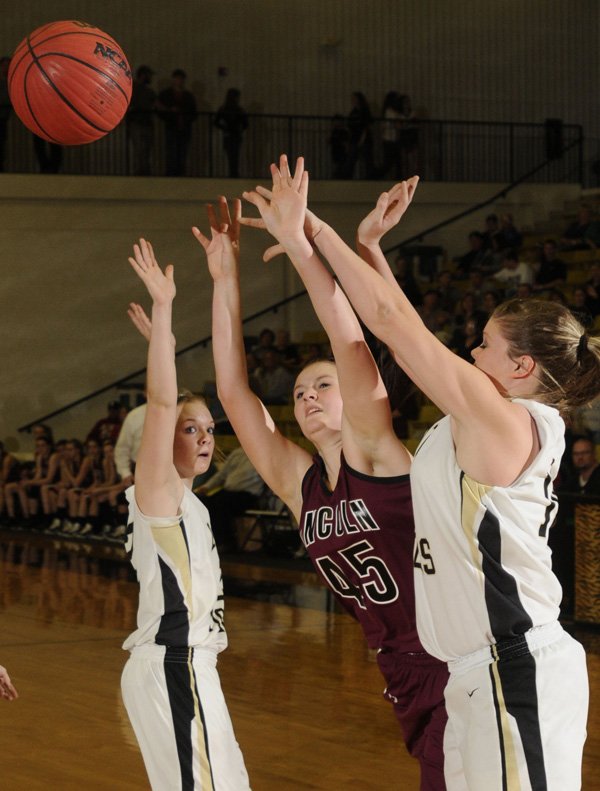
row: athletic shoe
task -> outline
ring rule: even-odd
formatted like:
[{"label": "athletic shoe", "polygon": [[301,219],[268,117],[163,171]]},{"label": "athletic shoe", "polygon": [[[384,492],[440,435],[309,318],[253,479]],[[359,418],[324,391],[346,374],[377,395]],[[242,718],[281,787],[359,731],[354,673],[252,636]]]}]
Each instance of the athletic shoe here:
[{"label": "athletic shoe", "polygon": [[115,527],[110,536],[111,539],[115,539],[120,541],[124,541],[126,532],[127,529],[125,525],[119,525]]},{"label": "athletic shoe", "polygon": [[56,516],[52,521],[50,525],[46,528],[46,532],[50,533],[54,533],[60,531],[62,526],[62,520]]},{"label": "athletic shoe", "polygon": [[78,535],[82,536],[86,536],[92,532],[93,532],[93,528],[92,524],[88,522],[84,524],[78,532]]}]

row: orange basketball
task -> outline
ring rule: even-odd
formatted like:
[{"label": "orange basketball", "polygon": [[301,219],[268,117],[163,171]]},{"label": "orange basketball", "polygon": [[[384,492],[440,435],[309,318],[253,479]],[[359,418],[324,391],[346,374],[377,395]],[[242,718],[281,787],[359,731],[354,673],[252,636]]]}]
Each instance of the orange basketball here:
[{"label": "orange basketball", "polygon": [[23,40],[16,49],[10,63],[8,79],[9,95],[16,114],[31,131],[50,142],[66,145],[84,144],[98,139],[110,132],[123,118],[131,98],[132,84],[131,70],[123,51],[111,37],[92,25],[83,22],[70,20],[50,23],[38,28]]}]

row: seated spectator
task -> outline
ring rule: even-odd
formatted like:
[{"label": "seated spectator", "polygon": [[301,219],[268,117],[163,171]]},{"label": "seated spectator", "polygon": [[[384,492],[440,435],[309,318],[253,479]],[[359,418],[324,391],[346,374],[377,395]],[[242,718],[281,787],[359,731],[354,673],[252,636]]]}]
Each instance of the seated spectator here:
[{"label": "seated spectator", "polygon": [[438,339],[442,343],[447,346],[450,342],[452,334],[451,314],[447,310],[437,309],[434,315],[434,320],[433,333]]},{"label": "seated spectator", "polygon": [[417,312],[426,326],[430,331],[435,333],[437,328],[437,319],[436,315],[439,309],[439,294],[437,290],[433,289],[429,289],[424,293],[422,304],[416,308]]},{"label": "seated spectator", "polygon": [[534,285],[534,292],[547,291],[552,288],[561,286],[565,284],[567,279],[567,266],[565,262],[558,258],[558,252],[556,242],[552,239],[548,239],[544,242],[536,274]]},{"label": "seated spectator", "polygon": [[[560,240],[560,250],[567,251],[586,249],[590,247],[595,247],[597,243],[593,241],[594,234],[595,230],[590,207],[586,205],[582,205],[579,209],[577,219],[568,225],[563,234]],[[590,240],[590,231],[592,237]]]},{"label": "seated spectator", "polygon": [[64,527],[64,531],[70,535],[84,536],[92,533],[95,525],[91,517],[98,515],[89,513],[89,502],[88,497],[103,480],[102,446],[94,439],[88,439],[85,444],[85,454],[80,468],[73,480],[67,494],[69,520],[72,526]]},{"label": "seated spectator", "polygon": [[483,329],[487,320],[486,318],[471,316],[466,320],[464,325],[456,329],[448,345],[458,356],[471,363],[473,362],[472,351],[476,348],[481,345],[483,337]]},{"label": "seated spectator", "polygon": [[500,229],[498,217],[494,212],[485,218],[485,228],[482,234],[484,249],[489,250],[493,249],[492,241],[499,231]]},{"label": "seated spectator", "polygon": [[600,315],[600,264],[597,262],[593,262],[590,268],[590,277],[584,284],[590,307],[590,311],[593,317]]},{"label": "seated spectator", "polygon": [[410,303],[415,307],[422,304],[423,299],[421,291],[417,282],[412,272],[412,262],[401,250],[396,257],[395,262],[395,267],[396,271],[395,278]]},{"label": "seated spectator", "polygon": [[219,551],[234,551],[238,547],[234,521],[249,508],[254,507],[264,488],[264,483],[241,447],[230,452],[219,470],[194,491],[208,509],[211,517],[211,526]]},{"label": "seated spectator", "polygon": [[517,252],[513,249],[509,249],[504,252],[503,267],[493,275],[494,280],[498,281],[504,289],[504,294],[505,298],[511,298],[516,296],[517,287],[521,283],[526,283],[533,285],[535,277],[532,268],[526,262],[520,262]]},{"label": "seated spectator", "polygon": [[600,398],[596,398],[592,403],[580,408],[577,411],[577,417],[583,429],[589,434],[596,445],[600,445]]},{"label": "seated spectator", "polygon": [[40,436],[35,440],[34,463],[34,471],[32,476],[22,476],[19,480],[6,484],[4,488],[9,523],[15,524],[17,520],[17,512],[15,506],[15,497],[19,501],[22,524],[26,526],[31,526],[42,510],[41,490],[43,486],[51,482],[52,469],[50,461],[54,451],[53,447],[45,436]]},{"label": "seated spectator", "polygon": [[299,347],[295,344],[291,343],[289,330],[280,327],[276,332],[274,347],[279,354],[284,367],[289,370],[295,371],[299,365],[300,361]]},{"label": "seated spectator", "polygon": [[485,279],[483,272],[478,268],[476,267],[470,270],[469,277],[468,292],[472,294],[477,308],[481,309],[485,292],[490,289],[490,283]]},{"label": "seated spectator", "polygon": [[512,215],[508,212],[500,216],[500,227],[496,234],[496,239],[500,250],[511,249],[517,250],[522,245],[522,235],[514,224]]},{"label": "seated spectator", "polygon": [[464,294],[461,299],[457,302],[454,315],[454,322],[457,330],[463,328],[467,321],[472,318],[480,323],[487,321],[487,315],[484,311],[479,309],[473,293],[469,291]]},{"label": "seated spectator", "polygon": [[484,293],[482,307],[488,318],[491,316],[495,309],[502,301],[501,296],[497,290],[493,289],[489,289]]},{"label": "seated spectator", "polygon": [[104,440],[109,439],[114,443],[117,441],[122,425],[121,410],[121,403],[118,401],[113,401],[108,404],[108,413],[106,417],[102,418],[96,422],[88,434],[86,440],[94,440],[100,446]]},{"label": "seated spectator", "polygon": [[266,351],[275,350],[275,334],[270,328],[264,328],[260,333],[258,337],[258,341],[251,349],[251,351],[255,356],[259,364],[261,364],[263,355]]},{"label": "seated spectator", "polygon": [[576,286],[573,290],[573,298],[572,302],[569,306],[570,311],[575,314],[584,327],[589,328],[593,325],[593,319],[591,302],[586,289],[584,286]]},{"label": "seated spectator", "polygon": [[275,349],[263,351],[260,367],[254,373],[260,389],[261,399],[266,405],[273,405],[289,403],[295,376],[282,365],[279,353]]},{"label": "seated spectator", "polygon": [[546,300],[551,301],[557,302],[566,307],[568,306],[568,302],[566,297],[563,291],[560,288],[554,287],[546,290]]},{"label": "seated spectator", "polygon": [[461,256],[454,258],[457,270],[457,276],[462,279],[467,279],[472,268],[477,268],[484,272],[486,271],[492,261],[491,250],[485,247],[483,234],[478,231],[473,231],[468,235],[469,250]]},{"label": "seated spectator", "polygon": [[520,299],[526,299],[531,298],[534,294],[533,285],[529,283],[520,283],[517,287],[516,294],[515,296]]},{"label": "seated spectator", "polygon": [[4,443],[0,442],[0,518],[3,518],[5,497],[4,492],[5,484],[16,483],[20,482],[20,464],[17,458],[10,453],[5,448]]},{"label": "seated spectator", "polygon": [[84,445],[77,439],[70,439],[66,443],[63,455],[60,460],[59,477],[57,481],[49,481],[51,485],[48,490],[48,495],[51,503],[54,507],[55,517],[49,529],[52,533],[67,529],[72,530],[73,526],[68,516],[68,495],[70,488],[81,485],[80,473],[84,458]]},{"label": "seated spectator", "polygon": [[596,460],[594,444],[592,438],[581,436],[574,438],[571,451],[572,474],[565,477],[561,484],[561,491],[577,493],[583,495],[600,496],[600,465]]},{"label": "seated spectator", "polygon": [[448,270],[444,270],[439,273],[438,280],[436,287],[439,296],[438,307],[442,310],[452,315],[455,311],[456,305],[461,296],[461,292],[452,283],[453,278],[452,273]]},{"label": "seated spectator", "polygon": [[311,363],[323,359],[327,357],[320,343],[310,343],[305,346],[303,354],[301,356],[301,360],[300,367],[304,368]]}]

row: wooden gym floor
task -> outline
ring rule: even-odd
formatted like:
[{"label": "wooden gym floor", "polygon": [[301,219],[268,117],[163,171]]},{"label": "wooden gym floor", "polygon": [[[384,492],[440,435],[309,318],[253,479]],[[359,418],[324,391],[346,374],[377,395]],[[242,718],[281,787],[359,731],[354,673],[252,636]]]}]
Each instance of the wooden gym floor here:
[{"label": "wooden gym floor", "polygon": [[[383,681],[356,625],[345,615],[334,611],[329,597],[303,562],[272,565],[256,562],[252,563],[224,559],[226,618],[230,647],[219,658],[219,670],[237,736],[244,754],[253,791],[347,791],[417,790],[418,766],[406,753],[390,706],[381,697]],[[149,787],[139,753],[120,698],[120,674],[127,656],[119,647],[134,625],[137,589],[121,548],[55,540],[48,537],[0,532],[0,663],[6,666],[21,696],[16,702],[0,702],[0,787],[5,791],[140,791]],[[600,633],[590,627],[576,630],[588,650],[591,691],[589,733],[584,759],[583,789],[600,789]]]}]

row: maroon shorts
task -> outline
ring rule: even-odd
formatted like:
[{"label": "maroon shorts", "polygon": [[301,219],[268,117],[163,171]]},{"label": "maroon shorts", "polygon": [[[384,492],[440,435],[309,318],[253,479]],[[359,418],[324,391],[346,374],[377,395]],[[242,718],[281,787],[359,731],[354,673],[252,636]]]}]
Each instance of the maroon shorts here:
[{"label": "maroon shorts", "polygon": [[444,691],[448,678],[447,665],[427,654],[405,653],[384,650],[377,654],[378,665],[387,685],[383,695],[393,705],[395,714],[402,729],[405,743],[410,754],[420,761],[421,773],[420,791],[445,791],[443,743],[447,717],[444,701]]}]

